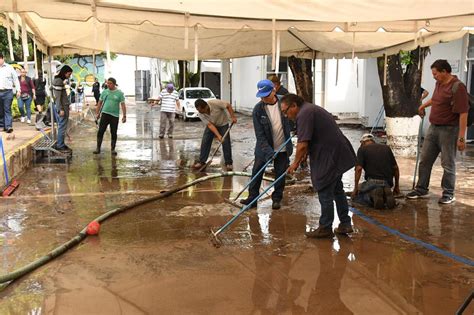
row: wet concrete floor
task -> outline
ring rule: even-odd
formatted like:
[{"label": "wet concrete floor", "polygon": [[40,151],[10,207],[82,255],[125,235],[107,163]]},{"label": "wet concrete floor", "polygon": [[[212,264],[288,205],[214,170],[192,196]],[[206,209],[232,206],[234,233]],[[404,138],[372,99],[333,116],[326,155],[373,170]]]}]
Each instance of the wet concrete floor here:
[{"label": "wet concrete floor", "polygon": [[[316,195],[310,191],[307,172],[302,171],[295,185],[286,188],[282,210],[272,210],[269,197],[259,204],[258,209],[244,215],[222,236],[223,246],[216,250],[209,241],[208,227],[220,227],[238,210],[225,203],[223,199],[234,197],[248,181],[245,177],[221,178],[191,187],[166,199],[144,205],[105,221],[98,237],[90,237],[64,255],[13,283],[0,293],[0,314],[375,314],[453,314],[474,287],[474,271],[472,267],[399,238],[353,215],[354,235],[326,240],[307,240],[303,231],[317,226],[320,210]],[[158,140],[159,111],[143,105],[128,109],[128,122],[119,126],[118,157],[110,157],[108,136],[104,141],[102,155],[93,157],[96,130],[93,123],[77,126],[72,134],[74,155],[71,165],[37,164],[20,177],[21,186],[11,198],[2,199],[0,205],[0,224],[1,274],[12,271],[38,258],[71,238],[95,217],[107,211],[203,176],[190,171],[189,166],[198,155],[203,125],[199,121],[189,122],[177,121],[173,139]],[[472,147],[463,158],[458,158],[457,203],[445,206],[437,205],[442,167],[438,163],[432,174],[432,194],[430,199],[417,201],[398,200],[399,206],[394,211],[379,211],[358,207],[363,212],[389,227],[462,257],[474,260],[473,230],[474,222],[474,172],[467,167],[474,166],[474,151]],[[254,135],[250,117],[239,116],[240,121],[232,132],[234,165],[238,172],[253,159]],[[399,158],[402,190],[407,191],[411,188],[415,160]],[[356,148],[363,130],[342,128]],[[351,191],[353,183],[353,171],[344,176],[345,189]],[[220,157],[216,157],[208,171],[214,173],[220,171]],[[472,304],[465,314],[473,314],[474,308]]]}]

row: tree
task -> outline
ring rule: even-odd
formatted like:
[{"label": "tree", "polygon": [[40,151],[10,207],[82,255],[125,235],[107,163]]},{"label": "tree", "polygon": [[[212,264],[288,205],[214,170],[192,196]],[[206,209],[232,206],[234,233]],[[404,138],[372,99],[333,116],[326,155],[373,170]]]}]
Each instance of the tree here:
[{"label": "tree", "polygon": [[[9,51],[7,31],[6,27],[0,26],[0,51],[4,54],[6,62],[11,63]],[[15,61],[23,61],[23,51],[21,41],[21,36],[19,40],[15,40],[12,30],[12,42],[14,57]],[[29,54],[28,61],[33,61],[33,45],[29,39],[28,44]]]},{"label": "tree", "polygon": [[429,51],[429,47],[419,48],[409,52],[400,52],[399,54],[388,56],[386,70],[387,75],[386,82],[384,86],[384,57],[378,57],[377,61],[379,78],[382,86],[383,97],[385,113],[387,117],[412,117],[416,115],[420,102],[421,92],[420,85],[424,60]]},{"label": "tree", "polygon": [[[55,60],[57,60],[61,62],[62,64],[66,64],[72,59],[87,56],[85,57],[93,56],[91,55],[86,55],[73,54],[69,55],[65,55],[55,56]],[[99,54],[94,55],[97,57],[101,57],[105,60],[107,58],[106,53],[107,52],[103,52]],[[111,60],[115,60],[117,58],[117,54],[113,53],[111,53]]]},{"label": "tree", "polygon": [[[188,66],[188,61],[182,60],[178,60],[179,73],[175,74],[175,83],[177,83],[176,89],[177,87],[177,89],[185,87],[197,87],[199,84],[201,75],[200,71],[201,67],[201,61],[198,61],[198,68],[196,73],[191,72],[187,70]],[[185,76],[186,82],[184,82],[183,73],[185,73],[184,78]]]},{"label": "tree", "polygon": [[294,78],[297,92],[298,95],[308,102],[313,102],[313,81],[312,79],[313,75],[312,71],[311,60],[309,59],[296,58],[295,56],[291,56],[287,59]]}]

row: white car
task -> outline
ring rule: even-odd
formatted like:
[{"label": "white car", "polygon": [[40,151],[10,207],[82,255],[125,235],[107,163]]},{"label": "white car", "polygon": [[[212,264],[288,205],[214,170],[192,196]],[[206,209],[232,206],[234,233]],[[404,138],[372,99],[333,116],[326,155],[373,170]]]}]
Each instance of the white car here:
[{"label": "white car", "polygon": [[190,87],[188,88],[184,88],[179,91],[179,101],[180,105],[178,110],[176,114],[182,117],[184,121],[188,121],[190,119],[194,118],[198,118],[198,112],[196,109],[194,104],[197,99],[202,99],[206,101],[216,98],[212,92],[209,88],[201,87]]}]

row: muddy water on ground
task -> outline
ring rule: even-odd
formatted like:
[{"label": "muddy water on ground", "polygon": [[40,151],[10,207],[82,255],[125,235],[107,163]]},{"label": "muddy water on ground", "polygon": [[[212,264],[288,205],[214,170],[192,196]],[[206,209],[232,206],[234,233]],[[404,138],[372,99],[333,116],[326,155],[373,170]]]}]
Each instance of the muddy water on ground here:
[{"label": "muddy water on ground", "polygon": [[[341,314],[453,314],[472,289],[474,277],[473,268],[400,239],[354,216],[353,221],[356,232],[350,237],[336,237],[331,240],[307,240],[302,232],[317,226],[320,210],[316,195],[310,191],[307,172],[296,175],[301,180],[286,189],[282,210],[272,211],[269,197],[259,203],[258,209],[243,215],[221,238],[223,246],[217,249],[210,245],[208,229],[223,225],[237,210],[223,201],[227,198],[233,198],[243,187],[249,178],[237,177],[221,178],[194,186],[168,198],[144,205],[110,219],[102,225],[99,237],[90,237],[61,257],[14,283],[0,293],[0,314]],[[119,129],[118,157],[110,157],[108,139],[104,140],[102,156],[94,157],[91,153],[95,145],[95,127],[81,125],[72,132],[74,156],[71,166],[38,164],[20,178],[21,185],[14,197],[2,200],[0,207],[1,274],[11,271],[30,262],[71,238],[90,220],[107,211],[203,176],[190,172],[189,167],[198,154],[203,125],[199,122],[177,122],[173,139],[157,140],[159,112],[139,107],[129,109],[129,121]],[[432,196],[429,200],[411,201],[400,200],[396,210],[384,212],[360,208],[365,213],[383,224],[465,258],[474,259],[472,228],[474,221],[474,176],[467,167],[474,164],[471,150],[458,164],[458,202],[443,207],[437,204],[441,174],[439,165],[434,167]],[[254,141],[251,119],[243,116],[233,132],[234,169],[240,170],[252,160]],[[414,159],[398,159],[402,173],[402,191],[411,188]],[[355,147],[363,130],[342,128]],[[209,169],[210,173],[220,171],[220,156],[216,156]],[[353,173],[349,171],[344,178],[345,188],[352,189]],[[466,314],[474,312],[473,304]]]}]

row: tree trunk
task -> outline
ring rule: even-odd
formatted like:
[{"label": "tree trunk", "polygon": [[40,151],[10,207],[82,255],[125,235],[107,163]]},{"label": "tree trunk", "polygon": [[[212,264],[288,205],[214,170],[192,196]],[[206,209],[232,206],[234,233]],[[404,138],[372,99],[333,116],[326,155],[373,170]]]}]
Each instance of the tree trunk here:
[{"label": "tree trunk", "polygon": [[184,88],[185,86],[185,82],[184,77],[186,73],[186,61],[184,60],[178,60],[178,65],[179,73],[178,80],[178,84],[180,88]]},{"label": "tree trunk", "polygon": [[420,104],[421,92],[420,88],[423,62],[429,50],[429,47],[423,48],[418,48],[410,52],[407,57],[410,61],[406,68],[405,73],[402,66],[401,55],[399,54],[388,56],[386,73],[387,71],[386,85],[384,85],[384,57],[378,57],[377,61],[379,77],[382,86],[383,98],[386,117],[412,117],[417,114],[417,110]]},{"label": "tree trunk", "polygon": [[[408,53],[403,52],[398,54],[387,57],[386,80],[386,85],[384,85],[384,57],[379,57],[377,61],[379,77],[382,87],[385,115],[387,138],[387,142],[392,149],[395,155],[402,156],[415,156],[417,151],[419,126],[421,119],[417,116],[418,108],[420,104],[421,92],[420,88],[423,62],[430,48],[422,48],[418,48]],[[402,63],[406,64],[406,70],[403,69]]]},{"label": "tree trunk", "polygon": [[310,59],[297,58],[294,56],[290,56],[288,60],[289,65],[295,80],[296,89],[298,95],[308,102],[313,103],[313,95],[312,64]]}]

